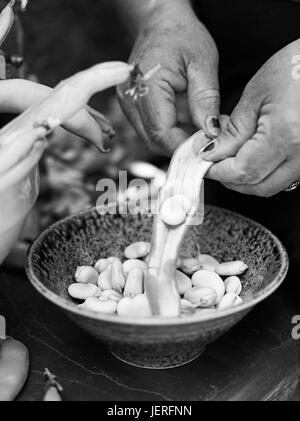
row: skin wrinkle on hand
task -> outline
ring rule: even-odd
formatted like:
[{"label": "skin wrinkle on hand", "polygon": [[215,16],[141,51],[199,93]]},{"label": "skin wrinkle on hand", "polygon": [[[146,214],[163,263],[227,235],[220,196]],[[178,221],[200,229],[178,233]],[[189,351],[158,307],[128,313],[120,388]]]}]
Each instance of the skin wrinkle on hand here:
[{"label": "skin wrinkle on hand", "polygon": [[[237,124],[233,132],[227,128],[221,134],[214,150],[206,154],[205,159],[215,162],[207,176],[222,183],[228,188],[242,193],[264,197],[269,197],[282,191],[300,178],[300,172],[298,162],[300,153],[299,142],[299,135],[300,131],[299,116],[300,103],[298,94],[300,85],[290,75],[290,57],[299,46],[300,39],[285,47],[270,58],[256,74],[246,88],[231,117],[231,123],[235,117]],[[251,133],[251,119],[253,126],[256,124],[255,134]],[[243,121],[247,124],[240,125]]]},{"label": "skin wrinkle on hand", "polygon": [[[218,54],[214,42],[206,29],[196,17],[193,11],[187,6],[187,2],[182,2],[182,13],[178,20],[178,7],[173,19],[164,20],[156,14],[147,20],[143,29],[138,36],[129,61],[140,63],[142,71],[146,71],[155,62],[159,62],[162,67],[150,85],[149,95],[134,103],[119,93],[119,101],[124,112],[137,131],[149,146],[154,144],[155,152],[159,151],[159,146],[165,148],[170,155],[181,142],[185,140],[189,135],[179,124],[176,106],[176,95],[187,91],[189,105],[194,124],[198,128],[206,130],[208,135],[212,136],[216,134],[216,129],[205,123],[213,118],[217,118],[219,113],[219,102],[217,70],[218,64]],[[173,8],[168,14],[173,16]],[[198,39],[203,40],[200,46]],[[185,36],[179,35],[184,31]]]}]

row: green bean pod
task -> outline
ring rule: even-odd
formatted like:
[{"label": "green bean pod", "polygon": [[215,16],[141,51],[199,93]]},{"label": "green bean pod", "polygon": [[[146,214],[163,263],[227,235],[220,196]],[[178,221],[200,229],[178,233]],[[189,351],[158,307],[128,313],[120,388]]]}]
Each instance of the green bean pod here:
[{"label": "green bean pod", "polygon": [[29,369],[29,354],[25,345],[18,341],[10,337],[4,340],[0,340],[0,401],[13,401],[22,389],[27,378]]}]

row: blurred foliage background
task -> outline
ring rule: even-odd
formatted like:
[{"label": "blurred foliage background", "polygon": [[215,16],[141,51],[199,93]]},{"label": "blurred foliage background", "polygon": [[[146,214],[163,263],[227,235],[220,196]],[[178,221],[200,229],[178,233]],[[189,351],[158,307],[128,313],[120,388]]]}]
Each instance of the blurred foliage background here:
[{"label": "blurred foliage background", "polygon": [[[22,16],[25,35],[25,58],[31,72],[36,73],[42,83],[53,86],[62,79],[76,72],[99,62],[113,60],[127,60],[130,52],[130,42],[111,0],[29,0],[26,13]],[[107,99],[109,94],[105,93],[101,98]],[[101,100],[98,95],[96,102],[101,104]]]},{"label": "blurred foliage background", "polygon": [[[31,72],[37,74],[41,82],[52,87],[63,79],[78,71],[100,62],[112,60],[127,60],[130,52],[130,41],[111,0],[29,0],[26,13],[22,16],[25,35],[25,58]],[[102,105],[111,93],[106,93],[93,99],[93,105]]]}]

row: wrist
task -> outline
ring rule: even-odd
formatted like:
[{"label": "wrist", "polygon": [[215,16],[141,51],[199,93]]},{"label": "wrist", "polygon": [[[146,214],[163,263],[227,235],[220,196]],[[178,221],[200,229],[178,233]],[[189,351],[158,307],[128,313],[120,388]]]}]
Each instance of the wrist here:
[{"label": "wrist", "polygon": [[137,29],[136,33],[137,35],[145,30],[153,27],[162,26],[166,26],[175,25],[183,21],[187,17],[193,16],[196,20],[197,18],[193,11],[191,4],[191,0],[157,0],[150,3],[148,7],[144,9],[143,19],[141,19],[136,29]]}]

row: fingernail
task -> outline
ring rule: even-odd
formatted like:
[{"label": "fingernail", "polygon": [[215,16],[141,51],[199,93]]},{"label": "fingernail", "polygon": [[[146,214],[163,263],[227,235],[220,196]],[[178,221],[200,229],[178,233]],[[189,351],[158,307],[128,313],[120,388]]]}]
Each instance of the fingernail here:
[{"label": "fingernail", "polygon": [[219,136],[220,132],[221,125],[219,119],[215,116],[209,116],[206,121],[206,125],[208,133],[213,136],[215,137]]},{"label": "fingernail", "polygon": [[107,133],[109,138],[112,139],[114,138],[116,133],[114,129],[112,128],[107,132],[109,133]]},{"label": "fingernail", "polygon": [[215,141],[211,141],[211,143],[210,141],[203,150],[203,152],[205,155],[209,155],[207,153],[212,151],[215,147]]}]

